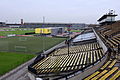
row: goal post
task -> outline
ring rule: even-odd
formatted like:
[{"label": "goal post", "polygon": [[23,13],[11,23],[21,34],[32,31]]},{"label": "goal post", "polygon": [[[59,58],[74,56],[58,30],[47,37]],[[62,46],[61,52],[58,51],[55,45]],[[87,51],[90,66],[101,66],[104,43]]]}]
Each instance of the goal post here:
[{"label": "goal post", "polygon": [[15,51],[18,52],[27,52],[27,47],[23,46],[15,46]]},{"label": "goal post", "polygon": [[19,41],[27,41],[27,37],[19,37]]}]

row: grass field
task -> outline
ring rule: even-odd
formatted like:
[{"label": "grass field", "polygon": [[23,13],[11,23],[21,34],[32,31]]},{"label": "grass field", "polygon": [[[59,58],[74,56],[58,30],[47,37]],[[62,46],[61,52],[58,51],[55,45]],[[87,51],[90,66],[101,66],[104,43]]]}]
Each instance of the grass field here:
[{"label": "grass field", "polygon": [[59,43],[66,39],[67,38],[60,38],[44,37],[9,37],[7,38],[0,38],[0,51],[8,51],[6,52],[0,52],[0,75],[2,75],[11,70],[15,68],[21,64],[22,64],[32,58],[36,56],[33,54],[24,54],[27,53],[34,53],[41,52],[43,49],[43,45],[45,50],[46,50]]},{"label": "grass field", "polygon": [[6,52],[0,52],[0,75],[2,75],[11,70],[23,63],[29,60],[34,57],[36,56],[33,54],[22,54],[18,53],[20,54],[16,53],[12,53],[8,52],[10,53]]},{"label": "grass field", "polygon": [[7,38],[0,38],[0,51],[16,52],[18,52],[30,53],[34,53],[41,52],[44,48],[46,50],[59,43],[65,40],[67,38],[58,38],[44,37],[11,37]]},{"label": "grass field", "polygon": [[81,30],[72,30],[69,32],[81,32]]},{"label": "grass field", "polygon": [[34,30],[17,30],[15,31],[0,31],[0,36],[7,36],[9,34],[23,34],[31,32],[34,32]]},{"label": "grass field", "polygon": [[[35,53],[42,52],[43,49],[46,50],[63,41],[67,39],[65,38],[60,38],[44,37],[18,37],[14,36],[16,37],[0,38],[0,76],[11,70],[15,68],[21,64],[22,64],[27,61],[36,56],[35,54],[24,54],[27,53]],[[0,36],[7,36],[9,34],[24,34],[30,32],[34,32],[34,30],[14,30],[16,31],[12,30],[14,31],[0,31]]]}]

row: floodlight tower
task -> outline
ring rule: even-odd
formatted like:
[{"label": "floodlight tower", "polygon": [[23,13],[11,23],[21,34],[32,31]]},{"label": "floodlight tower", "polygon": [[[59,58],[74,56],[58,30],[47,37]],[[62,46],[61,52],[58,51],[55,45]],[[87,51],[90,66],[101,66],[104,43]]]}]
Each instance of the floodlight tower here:
[{"label": "floodlight tower", "polygon": [[[45,47],[44,42],[44,28],[43,30],[42,28],[42,30],[43,35],[42,33],[43,37],[42,35],[43,39],[42,37],[43,41],[42,39],[43,45],[43,54],[45,52],[44,47]],[[45,27],[44,25],[45,23],[45,17],[43,15],[43,28]]]},{"label": "floodlight tower", "polygon": [[69,49],[70,43],[70,34],[71,28],[70,30],[71,25],[68,25],[68,42],[67,40],[68,48],[68,56],[70,53]]}]

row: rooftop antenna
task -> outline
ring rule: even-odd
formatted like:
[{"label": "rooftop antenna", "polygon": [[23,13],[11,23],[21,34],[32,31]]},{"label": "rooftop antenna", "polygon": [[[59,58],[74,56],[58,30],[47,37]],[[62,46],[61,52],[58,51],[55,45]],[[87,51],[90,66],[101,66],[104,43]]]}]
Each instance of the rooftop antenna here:
[{"label": "rooftop antenna", "polygon": [[43,23],[45,23],[45,17],[43,15]]},{"label": "rooftop antenna", "polygon": [[115,14],[115,10],[114,9],[113,14]]},{"label": "rooftop antenna", "polygon": [[6,20],[5,22],[7,25],[8,20]]},{"label": "rooftop antenna", "polygon": [[115,12],[113,9],[109,9],[109,14],[114,14]]},{"label": "rooftop antenna", "polygon": [[110,14],[110,10],[112,9],[109,9],[109,13],[107,14]]}]

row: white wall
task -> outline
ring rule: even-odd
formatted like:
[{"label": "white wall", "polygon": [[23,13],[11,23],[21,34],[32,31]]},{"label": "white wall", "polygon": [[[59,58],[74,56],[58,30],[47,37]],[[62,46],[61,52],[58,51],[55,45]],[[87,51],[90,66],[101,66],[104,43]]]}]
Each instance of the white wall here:
[{"label": "white wall", "polygon": [[103,49],[104,53],[107,51],[107,48],[103,42],[97,34],[95,30],[93,29],[94,32],[97,38],[97,40],[99,44]]},{"label": "white wall", "polygon": [[101,23],[107,21],[115,21],[115,17],[113,15],[112,17],[108,16],[108,17],[104,19],[101,21],[99,22]]},{"label": "white wall", "polygon": [[109,15],[106,19],[106,21],[115,21],[115,17],[110,17]]}]

